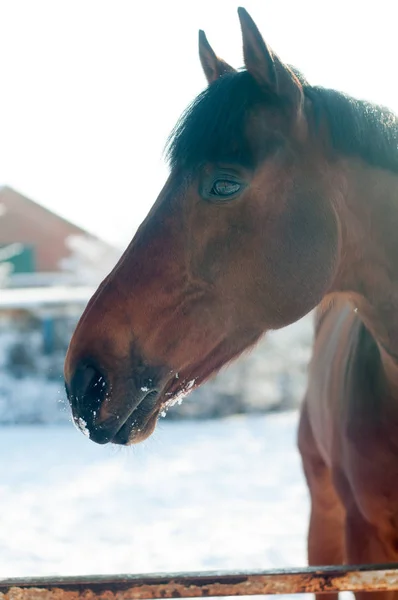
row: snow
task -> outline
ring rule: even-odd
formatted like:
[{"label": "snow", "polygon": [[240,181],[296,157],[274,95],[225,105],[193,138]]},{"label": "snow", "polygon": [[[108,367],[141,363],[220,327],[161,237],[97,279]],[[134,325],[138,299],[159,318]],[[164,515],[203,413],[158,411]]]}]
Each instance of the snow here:
[{"label": "snow", "polygon": [[66,421],[69,409],[65,400],[65,393],[61,380],[55,381],[48,381],[39,376],[34,376],[21,379],[16,379],[1,369],[1,343],[0,345],[0,425],[20,422],[25,423],[54,423]]},{"label": "snow", "polygon": [[196,379],[192,379],[187,383],[183,383],[180,389],[174,395],[166,392],[166,396],[171,396],[167,401],[164,408],[161,412],[161,416],[164,417],[166,416],[168,410],[174,406],[181,405],[183,401],[192,389],[195,383]]},{"label": "snow", "polygon": [[90,437],[90,435],[89,430],[88,430],[86,421],[82,418],[79,417],[78,419],[74,421],[78,428],[86,437]]},{"label": "snow", "polygon": [[54,286],[43,288],[10,288],[1,289],[0,300],[0,309],[11,309],[16,308],[20,309],[27,308],[31,309],[51,305],[71,303],[79,303],[85,305],[94,293],[95,287],[79,286]]},{"label": "snow", "polygon": [[308,514],[308,498],[295,441],[298,414],[294,412],[257,416],[239,416],[221,420],[161,422],[152,438],[140,445],[123,449],[93,444],[69,424],[47,426],[9,426],[0,429],[0,513],[3,517],[0,532],[0,577],[44,575],[232,569],[257,569],[306,566],[305,540]]}]

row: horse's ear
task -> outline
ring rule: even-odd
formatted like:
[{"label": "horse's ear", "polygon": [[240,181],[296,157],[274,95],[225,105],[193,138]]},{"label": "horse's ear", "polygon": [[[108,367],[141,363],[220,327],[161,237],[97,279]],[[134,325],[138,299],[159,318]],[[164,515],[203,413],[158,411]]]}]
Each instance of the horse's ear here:
[{"label": "horse's ear", "polygon": [[302,87],[299,81],[293,72],[278,57],[268,46],[262,37],[255,23],[247,11],[243,8],[239,6],[238,11],[241,26],[243,42],[244,63],[247,70],[261,86],[279,95],[287,97],[294,101],[294,104],[301,101],[303,93]]},{"label": "horse's ear", "polygon": [[211,47],[203,30],[199,30],[199,53],[201,64],[207,80],[209,84],[211,83],[226,73],[236,72],[231,66],[217,56]]}]

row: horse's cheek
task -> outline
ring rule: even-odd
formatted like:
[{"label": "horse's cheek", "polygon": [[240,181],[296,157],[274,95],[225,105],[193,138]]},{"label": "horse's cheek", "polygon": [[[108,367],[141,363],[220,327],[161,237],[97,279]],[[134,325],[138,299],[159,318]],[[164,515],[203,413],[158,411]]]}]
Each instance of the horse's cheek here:
[{"label": "horse's cheek", "polygon": [[275,228],[268,240],[265,256],[265,266],[267,286],[267,295],[279,309],[281,319],[286,321],[283,325],[304,315],[314,308],[328,291],[332,283],[338,260],[338,230],[336,218],[331,208],[323,199],[311,194],[296,197],[288,203],[290,209],[281,214],[275,224]]}]

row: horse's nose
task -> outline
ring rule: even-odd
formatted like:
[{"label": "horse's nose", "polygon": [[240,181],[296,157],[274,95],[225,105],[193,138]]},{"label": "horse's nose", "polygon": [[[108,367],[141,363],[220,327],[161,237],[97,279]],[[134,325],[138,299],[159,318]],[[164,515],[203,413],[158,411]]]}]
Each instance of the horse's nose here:
[{"label": "horse's nose", "polygon": [[66,389],[71,408],[74,421],[78,428],[92,439],[98,443],[106,443],[110,440],[110,436],[103,427],[98,428],[95,424],[96,418],[99,413],[102,403],[106,397],[108,385],[104,374],[93,364],[89,362],[83,362],[78,364],[72,377],[70,383],[66,385]]}]

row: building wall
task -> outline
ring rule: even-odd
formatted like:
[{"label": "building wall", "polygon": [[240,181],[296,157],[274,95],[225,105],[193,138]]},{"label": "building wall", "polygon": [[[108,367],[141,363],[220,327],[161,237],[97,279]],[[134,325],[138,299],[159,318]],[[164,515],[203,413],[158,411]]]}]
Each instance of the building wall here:
[{"label": "building wall", "polygon": [[66,244],[66,239],[72,235],[88,235],[85,231],[34,202],[8,187],[2,187],[0,191],[0,245],[18,242],[33,246],[35,250],[36,270],[42,272],[56,272],[60,270],[60,261],[70,256],[70,250]]}]

